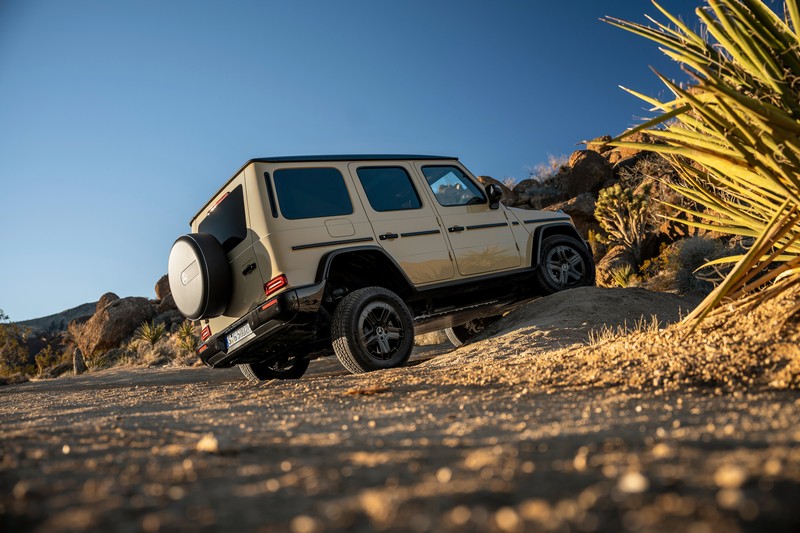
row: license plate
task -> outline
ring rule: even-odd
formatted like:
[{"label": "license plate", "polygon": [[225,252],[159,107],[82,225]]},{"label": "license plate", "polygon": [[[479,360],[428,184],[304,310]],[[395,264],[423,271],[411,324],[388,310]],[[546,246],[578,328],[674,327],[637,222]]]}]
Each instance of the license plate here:
[{"label": "license plate", "polygon": [[249,323],[248,323],[229,334],[226,336],[227,348],[229,349],[242,341],[250,338],[254,336]]}]

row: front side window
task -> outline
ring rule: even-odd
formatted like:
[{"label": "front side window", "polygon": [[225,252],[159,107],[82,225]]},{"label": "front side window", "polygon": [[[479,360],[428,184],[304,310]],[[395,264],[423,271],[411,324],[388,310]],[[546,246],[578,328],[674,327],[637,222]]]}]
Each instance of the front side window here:
[{"label": "front side window", "polygon": [[352,214],[353,210],[351,201],[342,174],[335,168],[292,168],[276,170],[273,175],[278,201],[282,215],[288,219],[301,219],[323,217],[332,217]]},{"label": "front side window", "polygon": [[225,195],[210,211],[204,220],[199,224],[198,231],[202,233],[208,233],[215,237],[220,243],[227,254],[246,238],[247,234],[242,185],[240,185]]},{"label": "front side window", "polygon": [[457,167],[449,166],[427,166],[421,169],[438,203],[443,206],[459,206],[486,203],[485,197],[478,187]]},{"label": "front side window", "polygon": [[416,209],[422,208],[420,200],[408,174],[402,167],[362,167],[357,170],[357,174],[368,199],[370,205],[375,211],[380,212]]}]

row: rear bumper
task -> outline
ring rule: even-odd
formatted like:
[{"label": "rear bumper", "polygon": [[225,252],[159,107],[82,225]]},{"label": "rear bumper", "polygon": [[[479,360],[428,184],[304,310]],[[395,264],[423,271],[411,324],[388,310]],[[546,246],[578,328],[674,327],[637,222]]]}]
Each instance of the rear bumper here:
[{"label": "rear bumper", "polygon": [[[197,353],[203,364],[217,368],[229,367],[241,362],[251,362],[254,358],[254,352],[262,352],[255,358],[263,359],[263,353],[269,352],[273,339],[281,343],[288,342],[293,338],[302,338],[307,335],[308,327],[315,321],[322,299],[325,284],[318,284],[285,291],[261,304],[227,328],[209,338],[199,346]],[[248,339],[240,341],[229,349],[227,345],[227,335],[248,324],[253,333]]]}]

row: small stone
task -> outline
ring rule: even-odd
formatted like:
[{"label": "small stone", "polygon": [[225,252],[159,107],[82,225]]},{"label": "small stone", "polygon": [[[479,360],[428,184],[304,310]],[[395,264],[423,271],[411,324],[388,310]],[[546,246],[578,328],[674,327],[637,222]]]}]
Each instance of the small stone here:
[{"label": "small stone", "polygon": [[521,525],[520,517],[515,510],[509,507],[503,507],[497,511],[494,518],[497,525],[500,530],[506,532],[514,532],[519,530]]},{"label": "small stone", "polygon": [[24,500],[33,498],[41,495],[39,491],[29,482],[25,480],[22,480],[16,483],[12,491],[14,497],[18,500]]},{"label": "small stone", "polygon": [[732,510],[737,509],[742,503],[744,499],[742,491],[738,489],[722,489],[717,493],[716,498],[719,506],[725,509]]},{"label": "small stone", "polygon": [[449,468],[443,467],[438,470],[436,474],[436,478],[439,483],[445,484],[452,480],[452,472]]},{"label": "small stone", "polygon": [[723,465],[714,473],[714,481],[721,489],[737,489],[743,485],[746,481],[748,476],[745,469],[736,465]]},{"label": "small stone", "polygon": [[323,529],[322,524],[315,518],[305,515],[300,515],[291,520],[290,528],[293,533],[320,533]]},{"label": "small stone", "polygon": [[220,448],[218,439],[214,435],[213,433],[208,433],[201,438],[198,442],[196,446],[196,450],[200,452],[215,454],[220,453]]},{"label": "small stone", "polygon": [[460,505],[452,509],[450,513],[450,519],[454,525],[459,526],[465,525],[469,521],[471,516],[471,512],[469,508],[463,505]]},{"label": "small stone", "polygon": [[628,472],[618,479],[617,489],[626,494],[637,494],[645,492],[649,486],[649,480],[639,472]]}]

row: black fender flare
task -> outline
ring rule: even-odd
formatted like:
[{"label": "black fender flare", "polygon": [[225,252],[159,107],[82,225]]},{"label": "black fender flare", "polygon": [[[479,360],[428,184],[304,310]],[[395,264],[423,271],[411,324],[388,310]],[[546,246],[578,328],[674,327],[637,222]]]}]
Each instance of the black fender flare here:
[{"label": "black fender flare", "polygon": [[[531,258],[531,267],[534,268],[538,267],[541,253],[541,246],[545,233],[554,234],[561,234],[573,237],[585,243],[584,239],[582,239],[574,226],[568,222],[552,222],[536,227],[532,235]],[[557,227],[557,231],[546,231]],[[587,248],[591,254],[591,250],[587,243]]]},{"label": "black fender flare", "polygon": [[362,252],[374,252],[378,253],[388,260],[410,289],[415,290],[414,285],[394,258],[389,255],[383,248],[373,245],[364,245],[333,250],[324,254],[320,260],[315,278],[316,283],[325,283],[329,277],[331,265],[336,257],[346,254]]}]

